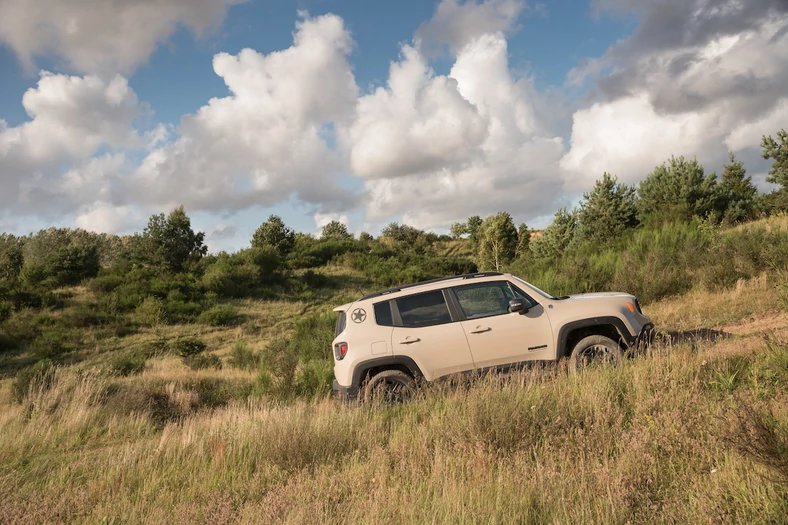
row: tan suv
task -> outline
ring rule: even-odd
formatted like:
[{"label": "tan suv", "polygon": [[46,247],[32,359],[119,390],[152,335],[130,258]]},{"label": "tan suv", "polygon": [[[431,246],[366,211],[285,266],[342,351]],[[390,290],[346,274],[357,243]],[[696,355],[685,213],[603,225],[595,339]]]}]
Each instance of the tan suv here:
[{"label": "tan suv", "polygon": [[430,381],[453,374],[489,370],[504,370],[536,362],[555,361],[569,356],[571,368],[579,369],[591,362],[620,362],[626,350],[648,343],[654,326],[643,313],[635,296],[622,293],[592,293],[555,298],[513,275],[494,272],[485,272],[433,280],[389,289],[363,296],[357,301],[335,308],[339,314],[333,346],[335,363],[334,392],[346,399],[369,398],[382,391],[387,397],[398,398],[409,393],[416,381]]}]

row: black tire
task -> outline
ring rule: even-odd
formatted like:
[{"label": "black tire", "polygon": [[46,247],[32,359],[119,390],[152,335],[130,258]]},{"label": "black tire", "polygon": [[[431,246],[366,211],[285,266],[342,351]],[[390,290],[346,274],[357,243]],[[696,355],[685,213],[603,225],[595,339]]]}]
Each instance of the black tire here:
[{"label": "black tire", "polygon": [[580,372],[589,365],[598,366],[619,366],[623,359],[623,352],[619,344],[611,338],[599,335],[593,335],[584,338],[575,345],[571,353],[569,366],[571,371],[576,372]]},{"label": "black tire", "polygon": [[365,402],[401,403],[411,398],[415,384],[413,379],[410,375],[398,370],[386,370],[377,374],[369,379],[364,387],[363,397]]}]

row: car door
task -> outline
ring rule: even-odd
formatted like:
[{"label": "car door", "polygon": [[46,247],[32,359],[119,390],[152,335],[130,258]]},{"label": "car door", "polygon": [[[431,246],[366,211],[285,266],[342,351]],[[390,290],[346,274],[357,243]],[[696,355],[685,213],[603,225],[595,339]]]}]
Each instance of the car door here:
[{"label": "car door", "polygon": [[410,357],[418,365],[426,379],[430,380],[455,373],[473,370],[474,364],[465,334],[458,318],[452,317],[443,290],[437,290],[423,293],[411,295],[392,300],[392,310],[395,320],[395,326],[392,335],[392,345],[395,355]]},{"label": "car door", "polygon": [[[451,288],[451,292],[464,318],[460,323],[468,340],[474,362],[478,370],[530,361],[547,360],[555,359],[555,352],[550,321],[543,307],[507,281],[489,281]],[[526,298],[529,302],[529,309],[527,313],[510,313],[508,307],[509,301],[516,297]]]}]

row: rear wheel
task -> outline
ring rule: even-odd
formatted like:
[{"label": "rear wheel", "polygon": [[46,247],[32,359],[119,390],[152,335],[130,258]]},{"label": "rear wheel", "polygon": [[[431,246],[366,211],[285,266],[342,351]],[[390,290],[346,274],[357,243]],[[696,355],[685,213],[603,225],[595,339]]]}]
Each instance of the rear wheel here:
[{"label": "rear wheel", "polygon": [[414,383],[413,378],[404,372],[397,370],[386,370],[375,375],[369,379],[364,389],[364,402],[402,403],[411,397],[413,393]]},{"label": "rear wheel", "polygon": [[575,345],[570,358],[570,369],[574,372],[579,372],[588,367],[595,366],[619,366],[623,359],[623,353],[621,348],[618,343],[609,337],[598,335],[593,335],[584,338]]}]

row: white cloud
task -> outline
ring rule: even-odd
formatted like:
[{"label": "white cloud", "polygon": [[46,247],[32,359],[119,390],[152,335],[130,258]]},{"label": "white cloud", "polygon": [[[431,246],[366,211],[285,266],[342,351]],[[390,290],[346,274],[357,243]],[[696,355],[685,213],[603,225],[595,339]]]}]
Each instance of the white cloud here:
[{"label": "white cloud", "polygon": [[518,18],[527,6],[523,0],[488,0],[480,2],[473,0],[442,0],[430,20],[420,25],[415,34],[414,40],[422,53],[431,54],[447,46],[452,53],[457,53],[469,43],[483,35],[511,31],[516,24]]},{"label": "white cloud", "polygon": [[144,223],[146,217],[139,208],[132,206],[120,206],[104,201],[97,201],[93,203],[81,206],[77,212],[74,222],[74,227],[102,233],[119,234],[126,233],[138,229],[140,225]]},{"label": "white cloud", "polygon": [[[728,149],[738,152],[759,146],[762,135],[776,132],[788,118],[788,94],[783,87],[788,84],[788,39],[782,21],[767,12],[754,28],[748,26],[739,32],[715,33],[709,40],[683,45],[675,44],[638,57],[638,62],[619,55],[621,50],[627,50],[627,41],[618,44],[601,59],[605,67],[592,64],[574,73],[573,79],[611,67],[613,72],[599,80],[600,91],[607,97],[574,114],[570,150],[560,163],[568,172],[568,188],[585,188],[605,170],[619,176],[625,181],[637,182],[672,155],[696,156],[709,170],[719,169],[726,160]],[[703,11],[697,18],[717,16]],[[750,169],[761,170],[758,160]]]},{"label": "white cloud", "polygon": [[[545,121],[535,106],[552,104],[537,92],[528,78],[514,78],[508,68],[506,39],[499,33],[476,38],[460,51],[449,76],[436,76],[424,66],[423,58],[412,47],[404,46],[401,62],[392,65],[388,87],[360,99],[355,123],[351,127],[346,144],[355,174],[365,179],[367,221],[377,222],[400,214],[408,224],[424,228],[440,228],[473,214],[489,214],[503,209],[512,210],[519,218],[534,217],[551,210],[561,185],[557,164],[564,150],[562,139],[549,131],[552,123]],[[425,129],[430,130],[414,140],[413,133]]]},{"label": "white cloud", "polygon": [[379,87],[372,94],[364,96],[358,101],[357,116],[344,138],[350,145],[350,162],[354,174],[369,179],[398,177],[443,168],[460,167],[477,156],[481,145],[487,135],[487,122],[472,104],[459,93],[456,79],[444,76],[436,76],[416,49],[406,45],[402,49],[401,62],[391,63],[388,89]]},{"label": "white cloud", "polygon": [[[125,156],[113,152],[120,149],[140,147],[140,138],[133,126],[134,120],[147,112],[123,77],[117,76],[107,82],[94,76],[81,77],[60,75],[43,72],[37,86],[28,90],[23,97],[23,105],[31,119],[15,127],[0,126],[0,174],[3,190],[0,194],[0,207],[7,214],[16,213],[54,215],[74,210],[79,204],[108,196],[111,190],[110,176],[125,164]],[[113,151],[97,158],[93,157],[102,147]]]},{"label": "white cloud", "polygon": [[3,0],[0,4],[0,41],[5,41],[17,54],[26,67],[32,68],[35,56],[59,56],[73,69],[80,72],[110,74],[117,72],[130,72],[135,66],[146,61],[158,44],[166,40],[179,24],[187,27],[200,34],[219,25],[224,19],[228,6],[245,0]]},{"label": "white cloud", "polygon": [[271,205],[294,196],[301,201],[321,204],[343,202],[349,199],[347,192],[337,189],[336,182],[345,162],[328,144],[332,126],[352,113],[357,94],[357,88],[347,57],[352,48],[352,40],[341,19],[333,14],[315,18],[307,18],[298,23],[292,48],[264,55],[247,48],[235,56],[221,53],[214,57],[214,70],[227,84],[232,95],[222,98],[213,98],[195,114],[182,118],[177,140],[153,151],[142,162],[129,189],[136,198],[164,206],[181,203],[192,209],[213,210],[238,210],[254,205]]}]

